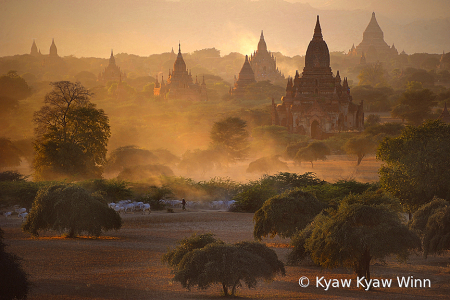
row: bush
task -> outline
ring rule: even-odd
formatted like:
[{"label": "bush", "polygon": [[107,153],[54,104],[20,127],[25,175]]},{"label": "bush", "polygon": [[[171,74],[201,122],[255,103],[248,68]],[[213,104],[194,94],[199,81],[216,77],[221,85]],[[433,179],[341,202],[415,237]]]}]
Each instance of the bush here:
[{"label": "bush", "polygon": [[121,226],[121,219],[118,213],[106,205],[104,200],[98,194],[90,194],[84,189],[75,185],[68,185],[60,184],[46,187],[40,190],[37,195],[29,214],[26,223],[22,225],[23,230],[29,232],[35,236],[39,236],[38,231],[50,229],[60,232],[68,231],[68,237],[73,237],[85,232],[93,236],[100,236],[102,229],[104,231],[113,229],[118,230]]},{"label": "bush", "polygon": [[6,246],[3,242],[3,238],[4,232],[0,227],[0,294],[1,292],[0,299],[5,300],[22,299],[26,299],[29,290],[30,284],[28,280],[27,275],[23,270],[20,264],[20,259],[16,255],[5,252],[5,246]]}]

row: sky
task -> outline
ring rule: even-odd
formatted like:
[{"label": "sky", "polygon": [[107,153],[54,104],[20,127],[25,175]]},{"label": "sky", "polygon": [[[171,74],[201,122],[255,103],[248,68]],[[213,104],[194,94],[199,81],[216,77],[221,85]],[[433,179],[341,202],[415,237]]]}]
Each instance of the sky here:
[{"label": "sky", "polygon": [[439,53],[450,50],[450,0],[378,0],[374,1],[350,0],[193,0],[155,0],[151,1],[137,0],[38,0],[0,0],[0,57],[29,53],[34,39],[42,54],[48,54],[53,37],[60,56],[93,57],[109,57],[110,51],[146,56],[170,51],[181,43],[183,53],[213,47],[220,50],[223,56],[233,51],[248,55],[255,50],[262,29],[264,31],[269,50],[291,56],[304,54],[313,32],[316,15],[320,15],[324,37],[331,51],[346,51],[361,42],[362,34],[370,19],[372,11],[376,12],[378,22],[385,34],[385,40],[391,46],[394,42],[399,51],[404,50],[408,53],[420,52]]}]

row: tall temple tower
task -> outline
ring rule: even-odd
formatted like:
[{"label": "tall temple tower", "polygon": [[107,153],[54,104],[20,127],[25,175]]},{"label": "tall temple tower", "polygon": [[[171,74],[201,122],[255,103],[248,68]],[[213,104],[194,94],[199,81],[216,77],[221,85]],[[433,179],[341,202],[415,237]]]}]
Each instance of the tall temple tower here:
[{"label": "tall temple tower", "polygon": [[310,136],[315,139],[325,139],[340,131],[358,131],[363,130],[364,113],[362,103],[358,104],[353,103],[346,77],[342,82],[339,72],[334,76],[330,67],[330,54],[326,43],[323,38],[318,15],[313,37],[308,46],[305,58],[305,66],[301,76],[296,72],[294,79],[288,78],[285,96],[281,98],[282,103],[277,105],[272,100],[272,124],[286,127],[290,133],[296,133]]},{"label": "tall temple tower", "polygon": [[254,74],[256,81],[262,81],[266,80],[273,81],[282,80],[285,78],[281,73],[276,66],[276,59],[272,53],[267,50],[267,46],[264,38],[263,31],[261,31],[261,34],[257,49],[250,57],[249,62]]},{"label": "tall temple tower", "polygon": [[373,11],[371,19],[363,34],[363,40],[356,48],[352,47],[349,52],[349,55],[359,57],[364,53],[366,58],[368,62],[371,62],[379,60],[385,60],[392,56],[398,55],[398,52],[394,44],[390,47],[384,40],[384,34],[379,25],[377,21],[375,15]]}]

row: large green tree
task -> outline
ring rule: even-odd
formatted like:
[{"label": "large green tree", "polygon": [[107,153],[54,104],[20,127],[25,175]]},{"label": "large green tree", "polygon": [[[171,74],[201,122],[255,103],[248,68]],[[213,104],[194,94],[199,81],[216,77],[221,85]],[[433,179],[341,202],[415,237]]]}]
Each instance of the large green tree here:
[{"label": "large green tree", "polygon": [[51,83],[53,90],[45,96],[45,105],[34,114],[36,140],[34,145],[36,153],[35,160],[33,165],[36,179],[81,178],[101,178],[102,168],[106,161],[107,143],[110,136],[109,120],[103,110],[97,109],[95,105],[89,101],[92,94],[79,83],[64,81]]},{"label": "large green tree", "polygon": [[353,270],[358,277],[365,277],[368,281],[370,277],[370,264],[372,260],[383,259],[388,255],[395,254],[403,259],[407,258],[409,250],[420,246],[419,238],[405,225],[398,211],[399,205],[392,198],[376,192],[367,192],[359,195],[350,195],[341,202],[337,210],[329,210],[325,213],[320,214],[313,220],[313,229],[310,228],[310,236],[304,240],[304,249],[309,253],[314,262],[326,268],[347,267]]},{"label": "large green tree", "polygon": [[69,185],[59,184],[42,188],[36,196],[26,222],[22,225],[23,230],[29,232],[35,236],[39,236],[39,230],[54,230],[60,232],[67,232],[68,237],[74,237],[85,232],[86,233],[93,236],[99,236],[102,230],[105,231],[114,229],[117,230],[121,228],[121,217],[113,209],[108,207],[102,196],[98,193],[90,193],[86,190],[76,185]]},{"label": "large green tree", "polygon": [[210,133],[210,136],[212,143],[213,148],[217,148],[225,150],[228,154],[230,160],[233,161],[242,159],[246,157],[248,153],[249,142],[248,140],[249,134],[246,128],[247,126],[246,121],[243,120],[237,117],[229,117],[225,119],[214,123]]},{"label": "large green tree", "polygon": [[187,239],[183,239],[175,249],[171,250],[163,256],[163,261],[167,262],[174,270],[175,275],[174,280],[180,282],[182,286],[189,289],[194,286],[198,286],[201,289],[205,289],[216,283],[221,284],[225,296],[228,296],[230,290],[233,297],[236,293],[236,289],[244,283],[250,288],[256,287],[257,279],[273,280],[276,274],[286,275],[283,263],[279,261],[275,252],[263,244],[252,242],[241,242],[234,244],[226,244],[219,240],[217,240],[209,234],[199,236],[195,235]]},{"label": "large green tree", "polygon": [[439,254],[446,250],[450,250],[450,203],[442,199],[436,198],[434,200],[420,207],[414,214],[412,219],[409,223],[410,228],[416,231],[422,237],[422,248],[426,259],[428,254]]},{"label": "large green tree", "polygon": [[296,188],[275,196],[267,200],[259,210],[254,214],[254,230],[253,234],[256,239],[260,240],[269,235],[273,237],[276,235],[286,238],[291,236],[308,225],[312,220],[326,205],[318,200],[311,194]]},{"label": "large green tree", "polygon": [[380,177],[380,182],[383,188],[399,199],[404,206],[412,213],[422,205],[432,200],[435,196],[441,198],[448,200],[450,199],[450,175],[447,168],[450,164],[450,142],[450,125],[436,120],[434,121],[429,121],[417,127],[413,126],[406,126],[403,130],[400,136],[393,138],[386,138],[381,142],[377,151],[377,158],[384,162],[379,171]]}]

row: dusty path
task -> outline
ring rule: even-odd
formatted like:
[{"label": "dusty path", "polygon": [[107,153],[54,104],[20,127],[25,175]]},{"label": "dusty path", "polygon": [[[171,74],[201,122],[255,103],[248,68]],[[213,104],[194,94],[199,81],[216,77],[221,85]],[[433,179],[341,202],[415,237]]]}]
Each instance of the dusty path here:
[{"label": "dusty path", "polygon": [[[99,239],[66,239],[60,238],[49,232],[37,240],[20,230],[21,220],[14,218],[0,218],[0,226],[5,232],[5,242],[9,245],[6,250],[14,253],[23,258],[23,266],[30,275],[33,286],[28,299],[208,299],[221,299],[219,285],[203,291],[195,289],[189,292],[182,288],[179,283],[172,283],[170,269],[161,262],[161,256],[180,239],[195,233],[213,232],[219,238],[229,243],[245,240],[252,240],[253,214],[233,213],[221,211],[192,211],[182,212],[177,210],[172,214],[161,212],[154,212],[150,215],[128,214],[123,217],[123,228],[116,232],[108,232],[106,236]],[[287,267],[287,277],[279,277],[272,283],[261,282],[256,289],[239,288],[238,296],[247,299],[319,299],[323,298],[344,299],[449,299],[450,291],[450,253],[443,256],[425,259],[413,256],[408,264],[400,264],[393,260],[388,260],[386,265],[372,265],[372,278],[396,278],[396,276],[414,276],[414,278],[429,278],[432,283],[431,288],[399,288],[393,283],[393,287],[366,292],[356,288],[333,288],[327,291],[314,285],[316,276],[329,278],[349,278],[356,282],[353,274],[346,269],[324,270],[309,263],[296,267]],[[284,260],[289,249],[281,247],[288,241],[268,239],[264,241],[275,248],[280,259]],[[311,286],[302,289],[297,283],[300,276],[306,276],[311,279]]]}]

